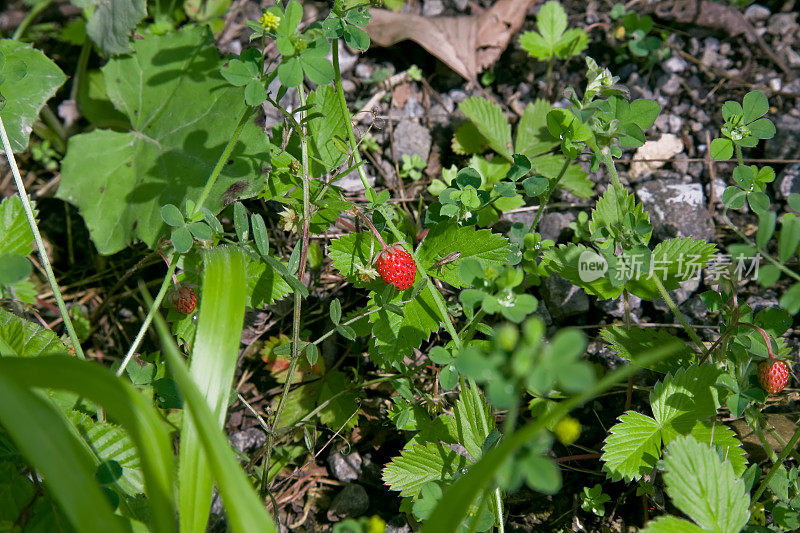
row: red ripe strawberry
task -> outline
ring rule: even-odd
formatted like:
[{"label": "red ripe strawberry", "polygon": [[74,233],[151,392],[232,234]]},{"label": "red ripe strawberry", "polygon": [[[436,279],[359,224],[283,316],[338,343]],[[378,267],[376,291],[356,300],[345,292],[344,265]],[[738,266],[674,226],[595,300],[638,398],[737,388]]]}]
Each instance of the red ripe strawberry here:
[{"label": "red ripe strawberry", "polygon": [[192,313],[196,306],[197,297],[193,289],[185,285],[177,285],[175,289],[170,296],[171,303],[175,310],[180,313],[188,315]]},{"label": "red ripe strawberry", "polygon": [[417,268],[413,258],[400,244],[393,244],[383,249],[379,254],[376,260],[376,267],[381,277],[385,283],[394,285],[399,290],[405,290],[413,285]]},{"label": "red ripe strawberry", "polygon": [[759,364],[758,369],[758,378],[761,385],[768,393],[775,394],[783,390],[789,380],[789,369],[785,362],[780,360],[773,360],[771,358]]}]

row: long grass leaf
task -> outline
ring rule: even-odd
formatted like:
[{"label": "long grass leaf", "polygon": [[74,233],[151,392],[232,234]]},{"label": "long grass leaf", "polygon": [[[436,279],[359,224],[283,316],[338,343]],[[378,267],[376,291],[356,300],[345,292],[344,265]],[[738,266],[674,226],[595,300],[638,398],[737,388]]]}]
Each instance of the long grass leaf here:
[{"label": "long grass leaf", "polygon": [[[218,247],[206,252],[198,325],[191,361],[190,371],[193,381],[215,415],[217,427],[221,428],[224,424],[237,358],[243,322],[246,296],[245,260],[241,252],[231,247]],[[214,478],[212,470],[203,450],[203,446],[192,416],[184,416],[181,434],[179,465],[179,507],[180,527],[181,533],[203,533],[206,529],[211,503]],[[187,402],[186,409],[191,410],[193,405]]]}]

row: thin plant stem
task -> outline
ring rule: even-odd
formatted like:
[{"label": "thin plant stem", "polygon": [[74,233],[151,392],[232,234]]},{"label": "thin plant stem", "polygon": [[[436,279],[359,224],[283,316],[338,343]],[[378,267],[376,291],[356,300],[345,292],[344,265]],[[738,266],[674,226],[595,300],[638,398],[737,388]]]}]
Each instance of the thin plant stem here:
[{"label": "thin plant stem", "polygon": [[[281,414],[285,406],[292,383],[292,378],[301,356],[300,345],[300,319],[302,303],[302,296],[299,291],[295,291],[292,327],[292,354],[286,380],[271,425],[272,431],[268,433],[267,446],[262,472],[261,493],[263,498],[269,488],[268,474],[270,466],[272,451]],[[301,259],[298,271],[298,277],[302,283],[307,255],[310,212],[310,199],[308,141],[305,129],[301,129],[296,132],[300,135],[303,195],[303,225],[301,245]],[[305,91],[301,83],[298,89],[301,109],[305,107],[306,103]],[[301,123],[303,123],[308,111],[301,111]],[[276,522],[278,522],[277,509],[274,509]]]},{"label": "thin plant stem", "polygon": [[36,17],[40,13],[50,6],[53,0],[46,0],[38,4],[35,4],[16,29],[11,38],[14,40],[19,40]]},{"label": "thin plant stem", "polygon": [[552,194],[565,174],[572,160],[570,158],[566,157],[563,165],[557,177],[549,187],[546,196],[541,203],[534,219],[528,232],[530,233],[534,232],[537,225],[544,212]]},{"label": "thin plant stem", "polygon": [[660,294],[672,312],[680,322],[684,329],[699,349],[701,353],[705,355],[707,351],[694,329],[690,326],[682,313],[664,287],[661,281],[656,275],[652,277]]},{"label": "thin plant stem", "polygon": [[81,344],[71,320],[49,260],[31,205],[14,156],[2,118],[0,116],[0,133],[4,150],[11,169],[22,204],[37,247],[42,265],[44,269],[63,321],[76,354],[81,359],[86,359]]},{"label": "thin plant stem", "polygon": [[175,252],[172,256],[169,262],[168,270],[166,274],[152,306],[150,308],[137,334],[126,355],[116,373],[117,376],[121,376],[138,348],[153,319],[161,305],[170,287],[175,269],[179,253]]},{"label": "thin plant stem", "polygon": [[350,145],[353,155],[354,161],[358,171],[359,177],[365,190],[368,191],[372,189],[367,180],[366,174],[364,170],[361,156],[358,147],[352,123],[352,119],[346,101],[343,90],[339,62],[339,53],[338,49],[339,43],[339,39],[333,39],[331,47],[332,53],[332,62],[334,69],[334,79],[335,89],[338,96],[338,100],[344,117]]},{"label": "thin plant stem", "polygon": [[738,321],[737,325],[749,327],[755,330],[761,334],[765,342],[768,352],[770,360],[773,360],[775,357],[772,349],[771,342],[768,335],[764,329],[754,324],[748,322],[744,322]]},{"label": "thin plant stem", "polygon": [[786,458],[794,449],[800,437],[800,427],[798,427],[789,441],[780,454],[752,497],[751,501],[750,510],[752,510],[753,506],[756,504],[771,480]]},{"label": "thin plant stem", "polygon": [[208,197],[224,167],[236,143],[252,113],[253,108],[247,105],[237,126],[219,158],[202,191],[195,205],[193,212],[188,214],[190,218],[199,211]]}]

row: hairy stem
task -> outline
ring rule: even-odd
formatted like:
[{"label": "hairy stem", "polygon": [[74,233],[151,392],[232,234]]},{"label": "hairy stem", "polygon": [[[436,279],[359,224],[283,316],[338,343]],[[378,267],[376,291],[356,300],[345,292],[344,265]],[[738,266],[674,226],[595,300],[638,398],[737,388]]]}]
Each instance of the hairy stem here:
[{"label": "hairy stem", "polygon": [[200,195],[192,213],[188,213],[190,219],[198,212],[210,194],[235,145],[252,113],[253,108],[246,106],[237,126],[219,158]]},{"label": "hairy stem", "polygon": [[338,49],[339,43],[339,39],[333,39],[331,44],[332,56],[332,62],[334,69],[334,81],[340,107],[345,118],[345,124],[348,134],[348,138],[360,179],[365,190],[368,191],[372,189],[369,184],[363,166],[363,162],[359,150],[352,123],[352,119],[346,101],[342,87],[342,83],[339,62],[339,53]]},{"label": "hairy stem", "polygon": [[541,202],[539,208],[528,232],[530,233],[534,232],[546,208],[552,194],[565,174],[571,162],[570,158],[566,157],[563,165],[554,181],[549,186],[546,195]]},{"label": "hairy stem", "polygon": [[10,166],[21,201],[39,253],[41,263],[44,269],[68,334],[76,354],[81,359],[85,359],[85,356],[71,320],[56,279],[49,259],[26,191],[1,117],[0,118],[0,135],[5,153]]},{"label": "hairy stem", "polygon": [[[300,325],[302,302],[302,296],[299,291],[295,291],[292,327],[292,353],[285,383],[271,425],[272,429],[268,435],[266,452],[261,483],[261,493],[263,498],[269,487],[268,475],[270,466],[272,451],[281,414],[285,406],[292,383],[292,379],[301,356],[300,347]],[[300,137],[301,151],[303,198],[303,221],[301,243],[301,259],[298,271],[298,278],[301,284],[305,269],[309,236],[310,208],[308,140],[306,130],[303,128],[297,131]],[[302,83],[298,88],[301,108],[306,106],[306,95]],[[304,123],[308,111],[302,111],[300,123]],[[273,508],[276,522],[278,522],[277,508]]]},{"label": "hairy stem", "polygon": [[652,277],[656,285],[657,289],[669,308],[682,325],[684,329],[700,351],[701,353],[705,355],[707,351],[694,329],[689,325],[686,319],[664,287],[661,281],[656,275]]}]

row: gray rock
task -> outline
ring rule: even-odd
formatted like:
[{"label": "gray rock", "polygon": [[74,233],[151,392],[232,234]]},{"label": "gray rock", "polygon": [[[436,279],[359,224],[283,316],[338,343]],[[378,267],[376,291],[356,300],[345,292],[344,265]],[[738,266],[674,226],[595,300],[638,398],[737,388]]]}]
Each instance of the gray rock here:
[{"label": "gray rock", "polygon": [[[341,187],[346,192],[352,193],[363,192],[364,188],[357,170],[354,170],[342,178],[336,181],[336,186]],[[376,179],[371,173],[369,165],[365,165],[367,181],[370,186],[374,186]]]},{"label": "gray rock", "polygon": [[253,427],[232,433],[229,438],[232,446],[239,451],[246,454],[250,453],[264,445],[267,439],[267,434],[260,428],[256,427]]},{"label": "gray rock", "polygon": [[543,215],[538,225],[538,231],[544,239],[549,239],[558,242],[561,236],[569,227],[570,222],[576,221],[576,214],[569,212],[565,213],[555,212],[548,212]]},{"label": "gray rock", "polygon": [[469,3],[469,0],[452,0],[452,2],[454,6],[457,10],[462,11],[466,10],[467,7]]},{"label": "gray rock", "polygon": [[360,485],[351,483],[344,486],[344,488],[333,499],[328,514],[329,520],[334,520],[338,517],[356,517],[361,515],[366,512],[369,506],[369,498],[365,489]]},{"label": "gray rock", "polygon": [[796,20],[797,14],[796,12],[792,13],[779,13],[771,16],[767,25],[767,32],[777,36],[792,35],[796,30],[798,25]]},{"label": "gray rock", "polygon": [[665,61],[662,65],[662,69],[667,73],[676,74],[683,72],[688,66],[688,64],[685,60],[678,56],[673,55]]},{"label": "gray rock", "polygon": [[584,313],[589,310],[589,299],[583,290],[557,274],[553,274],[544,280],[542,287],[543,297],[548,307],[555,319],[560,319]]},{"label": "gray rock", "polygon": [[371,66],[364,63],[358,63],[355,68],[355,74],[358,78],[363,79],[367,79],[371,78],[373,70]]},{"label": "gray rock", "polygon": [[658,83],[661,93],[669,95],[674,95],[679,93],[682,88],[680,83],[681,79],[677,74],[670,74],[668,77],[664,76],[660,78]]},{"label": "gray rock", "polygon": [[800,193],[800,164],[792,164],[784,169],[781,173],[778,180],[778,186],[775,194],[780,198],[786,199],[791,193]]},{"label": "gray rock", "polygon": [[347,93],[354,92],[357,88],[356,84],[350,79],[345,79],[343,80],[342,81],[342,88],[346,94]]},{"label": "gray rock", "polygon": [[468,98],[469,94],[465,91],[461,89],[452,89],[448,94],[454,103],[457,104]]},{"label": "gray rock", "polygon": [[362,471],[362,459],[358,452],[353,452],[345,456],[341,451],[334,451],[328,458],[328,463],[331,471],[335,478],[342,482],[353,481],[357,480]]},{"label": "gray rock", "polygon": [[776,135],[765,143],[765,154],[767,158],[794,158],[800,149],[800,119],[787,113],[783,113],[773,119],[777,130]]},{"label": "gray rock", "polygon": [[654,234],[659,241],[667,238],[688,236],[708,240],[712,240],[714,236],[714,228],[711,216],[706,207],[702,187],[699,183],[685,183],[675,180],[658,179],[641,184],[636,191],[637,196],[649,213],[654,229]]},{"label": "gray rock", "polygon": [[779,308],[779,302],[776,293],[770,289],[761,294],[748,297],[745,302],[752,310],[754,315],[765,309],[774,308]]},{"label": "gray rock", "polygon": [[758,4],[755,4],[748,6],[744,13],[744,17],[750,22],[754,22],[766,20],[770,17],[771,13],[769,9],[765,7]]},{"label": "gray rock", "polygon": [[680,133],[683,125],[683,119],[677,115],[669,113],[662,113],[656,118],[655,125],[658,130],[664,132],[678,134]]},{"label": "gray rock", "polygon": [[430,153],[432,139],[429,130],[415,121],[409,120],[402,120],[397,125],[393,133],[394,145],[394,155],[397,161],[401,161],[402,155],[406,154],[410,156],[417,155],[424,161],[427,161]]},{"label": "gray rock", "polygon": [[423,4],[422,11],[422,15],[428,17],[432,17],[441,15],[444,11],[444,4],[442,0],[425,0]]},{"label": "gray rock", "polygon": [[694,295],[682,306],[688,313],[692,317],[698,321],[702,321],[705,320],[709,312],[707,307],[700,297],[698,295]]}]

